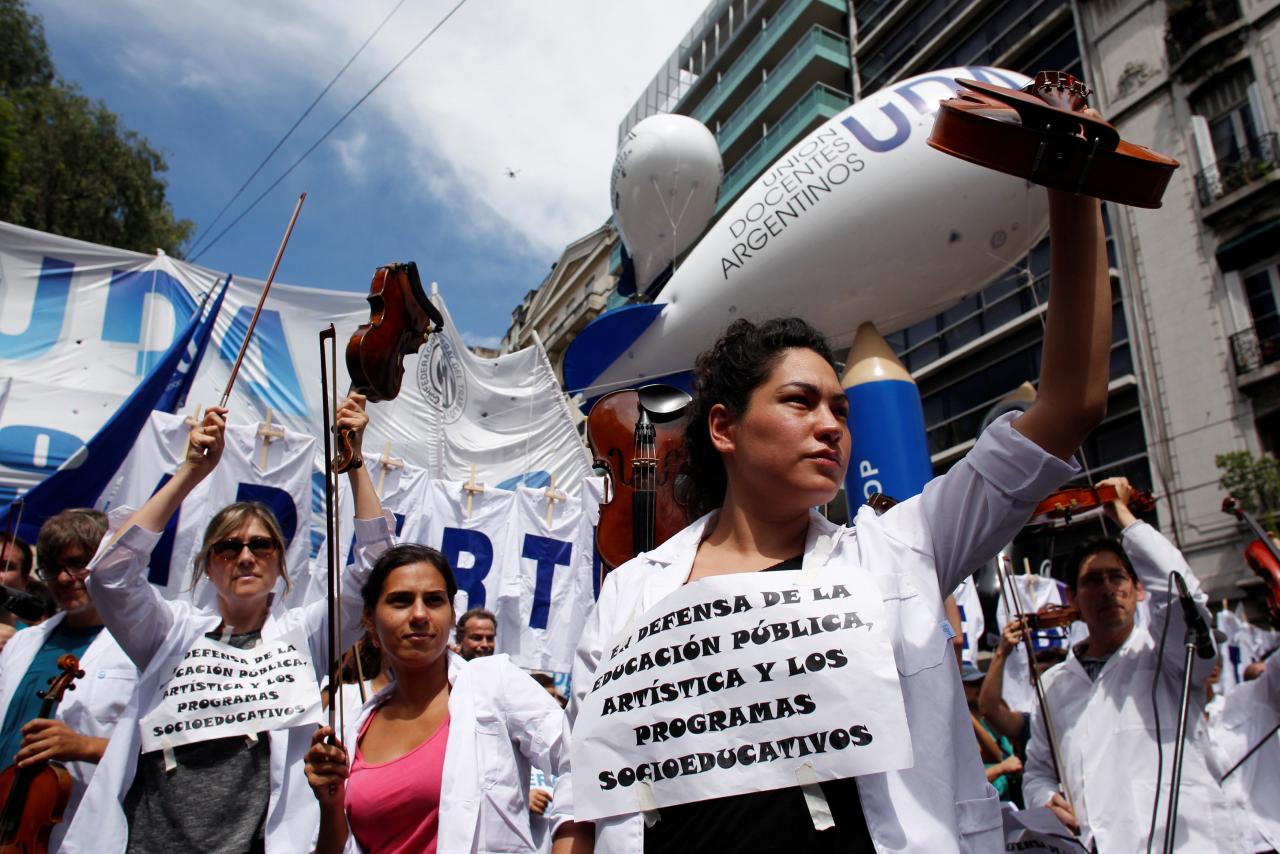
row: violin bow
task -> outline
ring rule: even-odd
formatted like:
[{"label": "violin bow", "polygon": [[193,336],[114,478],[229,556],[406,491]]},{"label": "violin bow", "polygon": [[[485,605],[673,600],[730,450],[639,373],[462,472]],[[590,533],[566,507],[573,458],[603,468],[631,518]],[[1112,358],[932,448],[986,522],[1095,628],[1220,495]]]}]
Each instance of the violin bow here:
[{"label": "violin bow", "polygon": [[[329,703],[329,724],[336,740],[339,736],[337,710],[341,702],[339,659],[341,653],[340,606],[341,545],[338,540],[337,477],[333,463],[332,435],[336,406],[332,406],[331,393],[336,394],[336,329],[331,324],[319,333],[325,470],[326,537],[328,570],[327,576],[328,660],[330,698]],[[335,383],[332,388],[327,368],[333,368]],[[326,351],[326,340],[330,347]]]},{"label": "violin bow", "polygon": [[1028,664],[1030,677],[1045,726],[1052,764],[1058,781],[1059,792],[1074,812],[1074,800],[1062,764],[1060,742],[1058,741],[1056,728],[1045,697],[1038,670],[1038,663],[1031,637],[1031,629],[1016,586],[1012,582],[1010,575],[1004,564],[1008,557],[1002,554],[997,561],[998,576],[1007,611],[1011,602],[1020,624],[1023,628],[1022,640],[1028,656]]},{"label": "violin bow", "polygon": [[236,358],[233,365],[219,405],[225,408],[233,387],[269,291],[307,194],[303,192],[299,197],[277,252]]}]

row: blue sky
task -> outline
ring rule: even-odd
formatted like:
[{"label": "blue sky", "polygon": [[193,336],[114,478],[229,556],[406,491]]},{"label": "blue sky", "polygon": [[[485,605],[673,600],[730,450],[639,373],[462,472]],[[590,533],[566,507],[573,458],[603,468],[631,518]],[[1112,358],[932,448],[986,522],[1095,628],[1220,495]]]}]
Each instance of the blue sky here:
[{"label": "blue sky", "polygon": [[[597,227],[609,214],[608,183],[619,121],[704,6],[701,0],[470,0],[324,144],[237,226],[197,260],[204,266],[264,278],[299,191],[310,193],[278,275],[278,281],[365,292],[374,267],[391,261],[416,260],[425,281],[436,280],[467,343],[494,345],[508,327],[511,310],[544,276],[564,245]],[[101,100],[166,156],[170,200],[177,214],[204,227],[271,147],[390,10],[396,2],[197,0],[28,0],[29,8],[42,17],[56,67],[88,95]],[[269,184],[447,12],[457,0],[408,0],[247,190],[214,233]]]}]

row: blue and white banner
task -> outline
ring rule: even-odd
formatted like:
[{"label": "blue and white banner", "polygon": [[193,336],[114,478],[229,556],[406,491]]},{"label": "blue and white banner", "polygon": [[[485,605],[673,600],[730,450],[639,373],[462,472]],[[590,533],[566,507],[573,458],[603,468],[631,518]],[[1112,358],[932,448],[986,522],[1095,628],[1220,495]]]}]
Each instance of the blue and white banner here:
[{"label": "blue and white banner", "polygon": [[[0,382],[8,381],[8,392],[0,419],[0,503],[13,497],[53,473],[91,439],[189,327],[206,294],[228,274],[166,257],[119,250],[0,223]],[[466,479],[476,463],[480,479],[492,485],[523,479],[538,482],[555,476],[560,487],[575,493],[590,464],[544,354],[535,349],[484,361],[467,351],[450,325],[447,335],[433,336],[433,344],[405,360],[405,380],[398,400],[372,406],[366,448],[377,449],[391,441],[392,453],[440,478]],[[231,424],[257,425],[271,409],[273,423],[299,433],[319,437],[322,423],[318,332],[332,322],[339,330],[338,389],[348,388],[342,344],[370,315],[363,293],[331,291],[276,282],[270,291],[229,403]],[[189,391],[185,412],[218,403],[264,283],[235,271]]]}]

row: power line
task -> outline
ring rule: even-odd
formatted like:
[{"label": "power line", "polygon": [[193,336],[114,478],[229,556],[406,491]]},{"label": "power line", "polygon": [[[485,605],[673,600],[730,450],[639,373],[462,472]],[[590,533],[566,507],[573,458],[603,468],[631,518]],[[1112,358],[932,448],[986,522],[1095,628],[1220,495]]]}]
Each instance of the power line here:
[{"label": "power line", "polygon": [[193,252],[201,241],[223,216],[276,153],[359,56],[406,0],[400,0],[395,6],[316,97],[275,145],[210,222],[197,236],[191,246]]},{"label": "power line", "polygon": [[243,211],[196,254],[189,260],[193,263],[237,224],[308,157],[396,71],[457,12],[466,4],[467,0],[461,0],[434,26],[359,99],[271,184],[249,204],[247,208]]}]

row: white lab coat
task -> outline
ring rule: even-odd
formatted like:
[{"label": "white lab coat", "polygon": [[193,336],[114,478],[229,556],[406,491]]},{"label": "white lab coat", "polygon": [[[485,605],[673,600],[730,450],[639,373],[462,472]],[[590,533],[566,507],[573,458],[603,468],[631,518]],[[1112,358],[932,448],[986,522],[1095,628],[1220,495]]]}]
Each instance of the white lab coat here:
[{"label": "white lab coat", "polygon": [[[92,561],[88,587],[104,621],[141,672],[137,688],[120,717],[119,724],[64,841],[62,851],[71,854],[112,854],[126,850],[129,828],[121,805],[133,781],[140,751],[140,730],[137,723],[159,705],[168,676],[195,642],[222,622],[218,613],[196,609],[186,602],[165,600],[145,576],[150,554],[161,535],[132,525],[114,543],[106,542]],[[270,792],[265,831],[267,852],[310,852],[319,822],[319,807],[307,784],[303,768],[313,729],[299,726],[270,737]],[[356,560],[345,572],[342,603],[343,649],[359,637],[362,608],[360,590],[375,560],[392,545],[391,523],[383,519],[356,521]],[[261,631],[266,642],[299,629],[307,639],[318,682],[326,669],[327,603],[323,599],[301,608],[273,610]]]},{"label": "white lab coat", "polygon": [[[74,689],[65,693],[55,712],[55,717],[79,734],[99,738],[110,738],[123,711],[135,689],[138,671],[108,631],[103,629],[90,644],[78,663],[85,675],[74,682]],[[59,613],[42,623],[19,631],[9,640],[0,656],[0,721],[4,720],[18,686],[47,637],[66,617],[66,613]],[[53,827],[50,838],[50,850],[57,850],[97,768],[97,763],[71,762],[65,764],[72,781],[70,797],[61,822]]]},{"label": "white lab coat", "polygon": [[1245,850],[1252,852],[1280,849],[1280,735],[1272,732],[1280,721],[1280,656],[1273,656],[1262,677],[1234,686],[1225,696],[1217,711],[1209,714],[1208,728],[1213,750],[1209,767],[1219,779],[1270,732],[1267,744],[1258,750],[1221,784],[1241,822],[1249,824],[1242,831],[1246,838]]},{"label": "white lab coat", "polygon": [[[1163,844],[1183,672],[1185,626],[1181,609],[1168,593],[1168,572],[1181,571],[1207,620],[1204,595],[1181,553],[1153,527],[1138,521],[1124,531],[1122,542],[1151,604],[1149,625],[1135,628],[1121,648],[1111,655],[1095,681],[1090,681],[1073,650],[1066,661],[1046,672],[1041,681],[1061,747],[1064,769],[1085,845],[1095,840],[1099,854],[1128,854],[1146,850],[1156,786],[1157,766],[1156,726],[1152,711],[1152,693],[1158,664],[1161,670],[1157,688],[1164,765],[1153,849]],[[1214,660],[1194,659],[1191,700],[1175,845],[1176,850],[1200,854],[1240,851],[1226,798],[1206,765],[1208,746],[1201,720],[1205,702],[1203,687]],[[1040,710],[1032,711],[1032,731],[1023,783],[1024,799],[1028,806],[1045,806],[1058,789]],[[1158,658],[1160,637],[1167,620],[1168,628],[1162,666]]]},{"label": "white lab coat", "polygon": [[[1028,519],[1036,503],[1074,473],[1077,468],[1050,455],[1011,427],[1012,414],[991,425],[971,452],[945,475],[930,481],[922,494],[901,503],[878,518],[870,508],[859,509],[855,528],[838,527],[812,512],[804,553],[804,568],[825,564],[847,573],[851,584],[874,585],[881,595],[903,693],[915,760],[914,768],[858,777],[859,798],[876,851],[983,854],[1004,849],[999,799],[985,777],[949,639],[950,629],[942,599],[977,566],[990,559]],[[607,576],[578,648],[573,675],[572,720],[604,650],[642,614],[686,582],[698,545],[711,528],[708,514],[650,553],[642,554]],[[637,813],[596,822],[597,854],[641,854],[645,824]]]},{"label": "white lab coat", "polygon": [[[569,729],[563,710],[528,673],[512,664],[505,653],[466,661],[449,651],[448,664],[450,721],[442,779],[437,846],[437,854],[531,854],[542,849],[545,841],[561,824],[572,819],[572,794],[567,773],[569,766]],[[529,807],[530,765],[540,768],[548,776],[559,774],[550,807],[543,821],[532,822]],[[395,686],[394,682],[372,697],[348,723],[343,738],[349,757],[354,757],[358,732],[374,710],[388,698]],[[353,853],[364,851],[349,833],[345,851]]]}]

